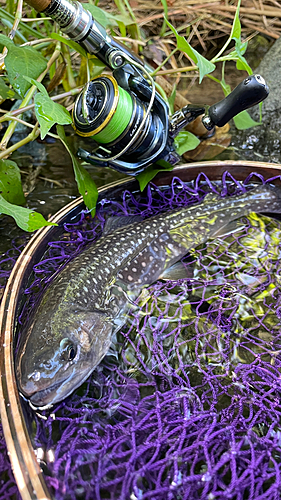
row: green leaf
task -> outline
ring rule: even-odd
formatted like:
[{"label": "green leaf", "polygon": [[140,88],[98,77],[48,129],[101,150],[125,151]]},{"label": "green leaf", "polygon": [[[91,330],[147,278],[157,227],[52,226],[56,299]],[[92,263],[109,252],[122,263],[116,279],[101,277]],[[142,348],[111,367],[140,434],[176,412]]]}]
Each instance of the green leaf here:
[{"label": "green leaf", "polygon": [[231,87],[228,83],[227,85],[224,79],[221,79],[223,80],[219,80],[221,81],[219,82],[223,90],[225,96],[229,95],[231,92]]},{"label": "green leaf", "polygon": [[140,187],[140,191],[143,191],[149,182],[156,176],[158,172],[165,171],[169,171],[173,170],[173,166],[169,163],[163,160],[159,160],[156,164],[151,165],[145,169],[145,170],[136,176],[137,181],[138,180]]},{"label": "green leaf", "polygon": [[179,155],[183,155],[186,152],[195,149],[200,143],[200,141],[195,135],[188,131],[181,131],[175,138],[174,143],[175,141],[176,151]]},{"label": "green leaf", "polygon": [[39,88],[40,92],[36,94],[34,99],[35,107],[35,114],[40,126],[41,139],[44,139],[46,135],[51,128],[55,123],[62,125],[71,124],[72,120],[70,114],[66,108],[59,104],[54,102],[48,95],[47,91],[42,84],[31,79],[31,83],[35,84]]},{"label": "green leaf", "polygon": [[261,124],[260,122],[256,122],[256,121],[252,119],[248,112],[245,110],[244,110],[233,118],[235,125],[236,126],[238,130],[244,130]]},{"label": "green leaf", "polygon": [[46,89],[41,83],[27,77],[23,77],[38,88],[40,92],[36,95],[34,99],[35,107],[35,114],[40,126],[41,139],[44,139],[46,135],[53,125],[57,123],[61,125],[71,124],[72,120],[69,111],[61,105],[55,102],[50,98]]},{"label": "green leaf", "polygon": [[18,226],[23,230],[31,232],[45,226],[58,225],[47,221],[46,221],[42,215],[29,209],[22,207],[20,207],[10,203],[4,199],[2,195],[0,195],[0,212],[7,215],[12,216],[15,220]]},{"label": "green leaf", "polygon": [[48,96],[48,93],[46,89],[42,83],[37,81],[32,78],[30,78],[26,76],[24,76],[24,79],[28,81],[31,85],[35,85],[38,89],[41,92],[45,95]]},{"label": "green leaf", "polygon": [[249,75],[253,74],[253,72],[251,68],[244,57],[236,50],[236,53],[238,58],[236,61],[236,66],[238,70],[243,70],[247,71]]},{"label": "green leaf", "polygon": [[14,45],[13,41],[7,36],[2,34],[0,34],[0,45],[4,47],[6,46],[7,47],[10,45]]},{"label": "green leaf", "polygon": [[24,75],[35,79],[45,70],[47,65],[44,57],[31,47],[21,47],[14,45],[12,41],[7,37],[3,35],[0,35],[0,42],[7,46],[8,52],[7,56],[5,58],[5,64],[10,82],[16,92],[23,98],[30,85],[30,84],[24,77]]},{"label": "green leaf", "polygon": [[94,56],[90,56],[89,58],[89,62],[91,70],[90,75],[91,73],[91,78],[93,78],[100,75],[103,71],[106,66],[105,66],[103,62],[98,59]]},{"label": "green leaf", "polygon": [[95,20],[99,23],[105,28],[110,24],[110,23],[109,19],[104,10],[103,10],[96,6],[89,3],[84,3],[83,6],[86,9],[92,14],[94,20]]},{"label": "green leaf", "polygon": [[164,35],[166,30],[166,22],[165,18],[169,17],[168,16],[168,7],[167,0],[161,0],[162,6],[163,6],[164,14],[164,18],[160,33],[160,37]]},{"label": "green leaf", "polygon": [[17,95],[14,90],[8,87],[5,83],[2,77],[0,77],[0,100],[4,100],[9,99],[16,98]]},{"label": "green leaf", "polygon": [[56,33],[52,33],[50,36],[51,38],[59,41],[65,44],[70,47],[76,52],[80,53],[82,56],[87,57],[87,52],[76,42],[72,41],[72,40],[60,35]]},{"label": "green leaf", "polygon": [[58,125],[57,128],[57,132],[61,140],[70,154],[72,160],[75,177],[78,187],[79,192],[83,197],[84,202],[87,207],[91,212],[91,215],[94,216],[96,209],[96,204],[98,197],[98,191],[95,183],[91,177],[88,171],[81,165],[76,157],[67,141],[64,130],[62,126]]},{"label": "green leaf", "polygon": [[172,31],[175,35],[177,40],[177,48],[182,51],[186,53],[191,59],[193,61],[197,64],[199,72],[199,82],[200,84],[204,76],[210,73],[216,69],[215,65],[204,57],[194,49],[191,46],[184,37],[179,35],[176,30],[168,20],[166,19],[167,24]]},{"label": "green leaf", "polygon": [[25,203],[25,197],[22,188],[20,171],[16,163],[10,160],[0,160],[0,193],[3,198],[7,201],[13,203],[17,205],[21,205]]},{"label": "green leaf", "polygon": [[130,16],[125,14],[112,14],[108,12],[107,13],[107,14],[110,26],[120,25],[118,24],[120,23],[124,25],[124,26],[128,26],[134,24],[134,22]]},{"label": "green leaf", "polygon": [[236,60],[236,66],[238,70],[243,70],[247,71],[250,76],[253,72],[251,68],[248,64],[246,60],[243,56],[246,50],[247,46],[247,42],[241,42],[241,24],[239,18],[239,12],[240,8],[241,0],[239,0],[238,3],[230,36],[230,40],[231,39],[235,40],[235,50],[231,52],[232,58]]},{"label": "green leaf", "polygon": [[240,39],[241,33],[241,25],[239,17],[239,15],[241,0],[239,0],[238,3],[234,19],[230,36],[231,39]]},{"label": "green leaf", "polygon": [[236,40],[236,41],[234,53],[234,59],[236,59],[236,66],[238,70],[243,70],[247,71],[249,75],[253,74],[253,72],[251,68],[248,64],[246,60],[243,56],[244,53],[246,49],[245,48],[245,43],[242,43],[240,39]]},{"label": "green leaf", "polygon": [[174,113],[174,104],[177,90],[177,86],[175,85],[174,84],[171,95],[168,97],[169,111],[171,115]]}]

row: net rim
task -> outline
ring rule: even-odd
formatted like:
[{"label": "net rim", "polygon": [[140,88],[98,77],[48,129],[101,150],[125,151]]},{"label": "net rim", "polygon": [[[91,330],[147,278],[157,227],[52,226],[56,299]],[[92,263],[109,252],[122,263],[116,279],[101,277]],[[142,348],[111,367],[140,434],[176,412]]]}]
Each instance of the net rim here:
[{"label": "net rim", "polygon": [[[49,492],[32,447],[22,410],[15,376],[13,354],[13,335],[16,319],[16,312],[22,283],[25,275],[29,270],[30,263],[34,261],[41,248],[54,236],[56,229],[53,225],[38,230],[30,240],[20,255],[13,269],[4,292],[0,312],[1,337],[0,368],[2,375],[0,385],[0,414],[9,455],[17,484],[23,500],[51,500],[52,496]],[[266,180],[270,179],[281,184],[281,165],[262,162],[226,161],[212,161],[186,164],[177,167],[172,171],[158,174],[153,182],[158,186],[166,186],[175,175],[185,182],[195,180],[201,174],[211,180],[225,182],[224,173],[230,170],[234,178],[244,180],[254,171],[258,176],[262,176]],[[81,196],[67,205],[53,216],[50,221],[59,224],[67,221],[68,217],[78,209],[83,209],[83,200]],[[138,186],[136,181],[124,179],[107,185],[99,189],[100,199],[109,196],[115,188],[136,190]]]}]

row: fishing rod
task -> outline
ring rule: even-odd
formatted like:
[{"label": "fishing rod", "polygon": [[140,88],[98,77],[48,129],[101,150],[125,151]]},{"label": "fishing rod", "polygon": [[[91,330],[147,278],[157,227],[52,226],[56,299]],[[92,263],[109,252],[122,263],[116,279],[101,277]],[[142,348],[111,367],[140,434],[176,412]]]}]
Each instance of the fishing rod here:
[{"label": "fishing rod", "polygon": [[181,130],[201,115],[203,124],[208,132],[216,126],[222,127],[232,118],[242,111],[256,105],[268,96],[269,88],[261,75],[252,75],[243,80],[227,97],[209,107],[189,103],[170,117],[168,104],[155,89],[154,81],[150,74],[150,68],[135,54],[124,45],[108,35],[106,31],[77,0],[27,0],[28,4],[38,11],[43,13],[58,23],[60,29],[89,53],[94,55],[112,71],[112,75],[105,74],[92,79],[85,86],[76,100],[73,111],[73,127],[80,136],[93,138],[93,151],[89,152],[80,148],[77,153],[79,157],[89,163],[100,166],[107,166],[125,174],[134,175],[161,159],[173,165],[179,162],[181,158],[176,152],[174,139]]}]

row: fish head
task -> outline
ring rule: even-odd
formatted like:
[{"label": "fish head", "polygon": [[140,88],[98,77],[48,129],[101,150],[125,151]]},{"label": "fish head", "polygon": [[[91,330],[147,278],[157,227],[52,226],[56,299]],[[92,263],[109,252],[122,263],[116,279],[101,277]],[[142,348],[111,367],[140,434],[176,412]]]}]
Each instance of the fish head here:
[{"label": "fish head", "polygon": [[29,401],[31,405],[42,409],[47,408],[64,399],[85,381],[107,352],[110,346],[113,326],[111,321],[104,312],[72,311],[56,314],[50,318],[46,314],[38,315],[31,323],[22,337],[16,358],[16,371],[19,390]]}]

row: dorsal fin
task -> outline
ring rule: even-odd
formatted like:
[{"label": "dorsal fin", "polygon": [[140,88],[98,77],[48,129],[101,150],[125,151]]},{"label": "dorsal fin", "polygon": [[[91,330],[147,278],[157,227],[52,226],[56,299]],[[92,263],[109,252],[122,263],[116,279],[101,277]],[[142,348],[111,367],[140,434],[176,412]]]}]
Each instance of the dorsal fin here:
[{"label": "dorsal fin", "polygon": [[128,216],[118,216],[114,217],[114,216],[110,217],[106,222],[103,231],[103,235],[106,235],[122,227],[124,227],[135,222],[139,222],[143,220],[143,218],[139,215],[132,215]]}]

